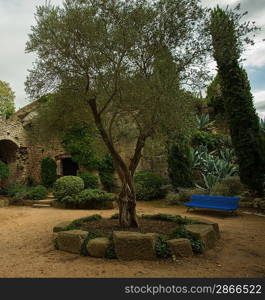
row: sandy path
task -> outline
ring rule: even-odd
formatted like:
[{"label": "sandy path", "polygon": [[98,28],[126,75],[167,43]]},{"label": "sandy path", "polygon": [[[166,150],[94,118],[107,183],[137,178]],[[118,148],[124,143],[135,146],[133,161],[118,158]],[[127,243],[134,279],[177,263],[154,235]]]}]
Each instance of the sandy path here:
[{"label": "sandy path", "polygon": [[[265,277],[265,218],[251,215],[242,214],[236,218],[220,213],[216,214],[186,213],[184,208],[161,207],[157,204],[145,203],[139,203],[138,208],[139,213],[155,213],[159,212],[176,213],[188,216],[198,216],[217,221],[220,226],[222,237],[214,250],[208,251],[206,255],[199,255],[192,258],[176,262],[159,260],[154,262],[144,261],[122,262],[115,260],[99,259],[86,257],[54,250],[51,241],[53,225],[62,221],[70,220],[99,212],[100,211],[65,210],[49,208],[14,207],[0,208],[0,277]],[[111,216],[116,210],[100,212],[104,216]]]}]

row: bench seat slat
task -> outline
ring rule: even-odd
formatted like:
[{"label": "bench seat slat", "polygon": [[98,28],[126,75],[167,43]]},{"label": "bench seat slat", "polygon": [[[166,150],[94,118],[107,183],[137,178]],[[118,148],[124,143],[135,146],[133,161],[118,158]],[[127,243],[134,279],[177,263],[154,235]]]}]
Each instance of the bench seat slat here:
[{"label": "bench seat slat", "polygon": [[225,210],[233,210],[238,208],[235,206],[229,206],[231,207],[226,206],[222,206],[208,205],[195,204],[189,203],[191,204],[187,203],[189,204],[184,204],[185,206],[190,207],[206,208],[218,209]]},{"label": "bench seat slat", "polygon": [[190,202],[183,204],[188,207],[208,208],[224,210],[236,210],[238,207],[238,203],[240,199],[239,197],[227,197],[219,196],[199,195],[192,195],[191,198]]}]

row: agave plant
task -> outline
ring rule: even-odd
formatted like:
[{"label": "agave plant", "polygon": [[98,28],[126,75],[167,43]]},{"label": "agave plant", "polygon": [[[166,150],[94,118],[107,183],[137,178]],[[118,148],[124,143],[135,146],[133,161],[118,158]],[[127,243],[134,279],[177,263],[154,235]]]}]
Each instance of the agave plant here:
[{"label": "agave plant", "polygon": [[200,115],[196,115],[196,122],[198,130],[207,131],[213,130],[215,121],[210,121],[209,115],[207,114],[202,114]]},{"label": "agave plant", "polygon": [[196,149],[192,149],[192,161],[193,169],[200,170],[204,181],[204,187],[196,186],[209,190],[222,179],[228,176],[235,176],[238,172],[238,167],[235,163],[235,154],[233,150],[227,149],[223,150],[218,153],[216,151],[208,152],[207,146],[201,146]]},{"label": "agave plant", "polygon": [[219,153],[221,159],[225,161],[234,162],[236,161],[236,157],[234,149],[224,148],[226,149],[221,150]]}]

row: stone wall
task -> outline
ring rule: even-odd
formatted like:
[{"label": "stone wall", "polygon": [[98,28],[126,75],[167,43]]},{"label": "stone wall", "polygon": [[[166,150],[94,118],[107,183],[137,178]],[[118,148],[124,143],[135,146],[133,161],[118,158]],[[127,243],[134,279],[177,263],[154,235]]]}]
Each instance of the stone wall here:
[{"label": "stone wall", "polygon": [[[40,104],[37,102],[33,102],[18,111],[8,119],[0,119],[0,159],[8,163],[11,173],[10,178],[3,183],[6,185],[15,182],[22,183],[26,183],[29,177],[35,180],[35,182],[40,183],[41,160],[46,157],[51,157],[55,159],[57,164],[57,171],[58,175],[61,175],[61,159],[69,156],[57,141],[54,146],[49,148],[44,145],[36,144],[29,138],[32,120],[37,113],[36,110]],[[150,154],[149,150],[144,152],[137,170],[150,170],[165,176],[166,174],[166,159],[163,153]],[[132,155],[135,146],[133,142],[126,141],[120,148],[121,155],[128,161]],[[117,184],[119,181],[116,175]],[[81,165],[79,169],[83,169]]]}]

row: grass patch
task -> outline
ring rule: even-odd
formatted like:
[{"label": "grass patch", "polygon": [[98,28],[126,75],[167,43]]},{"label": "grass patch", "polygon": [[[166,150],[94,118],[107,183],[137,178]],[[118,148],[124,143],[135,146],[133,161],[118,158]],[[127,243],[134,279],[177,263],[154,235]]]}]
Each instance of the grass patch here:
[{"label": "grass patch", "polygon": [[101,219],[102,219],[101,215],[96,214],[94,215],[93,215],[86,217],[78,219],[75,220],[70,223],[65,229],[66,230],[71,230],[80,229],[80,226],[84,223],[86,222],[97,221]]},{"label": "grass patch", "polygon": [[176,223],[180,225],[185,225],[196,224],[200,223],[197,221],[191,220],[185,217],[184,218],[178,215],[162,214],[156,214],[154,215],[142,215],[142,218],[147,219],[156,220],[172,222]]}]

